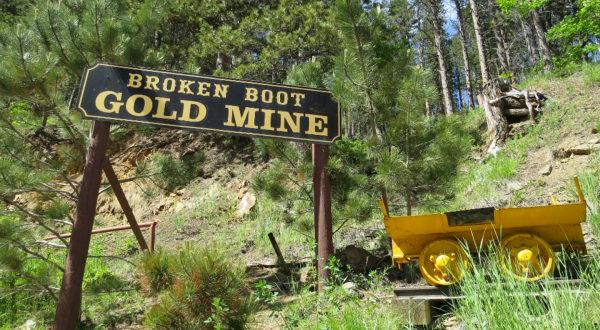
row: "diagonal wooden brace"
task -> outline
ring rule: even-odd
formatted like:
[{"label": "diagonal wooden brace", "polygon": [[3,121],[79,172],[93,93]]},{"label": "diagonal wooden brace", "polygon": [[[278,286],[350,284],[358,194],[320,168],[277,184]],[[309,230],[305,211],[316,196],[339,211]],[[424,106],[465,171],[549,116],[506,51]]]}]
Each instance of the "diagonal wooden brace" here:
[{"label": "diagonal wooden brace", "polygon": [[102,167],[109,182],[114,192],[117,199],[120,204],[130,226],[135,235],[142,250],[148,250],[148,247],[130,206],[123,191],[115,172],[108,158],[104,158],[102,163]]}]

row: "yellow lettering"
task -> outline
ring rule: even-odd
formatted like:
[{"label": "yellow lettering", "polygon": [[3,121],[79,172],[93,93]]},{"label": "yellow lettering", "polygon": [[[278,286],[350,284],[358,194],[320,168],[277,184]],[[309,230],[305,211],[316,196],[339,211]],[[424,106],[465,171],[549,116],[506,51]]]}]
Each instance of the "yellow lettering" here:
[{"label": "yellow lettering", "polygon": [[[166,78],[163,82],[163,90],[167,92],[172,92],[175,90],[176,86],[176,81],[172,78]],[[170,86],[167,85],[170,84]]]},{"label": "yellow lettering", "polygon": [[229,85],[227,85],[215,84],[215,89],[213,97],[226,98]]},{"label": "yellow lettering", "polygon": [[240,113],[240,108],[237,106],[227,105],[225,106],[228,110],[228,121],[223,124],[227,126],[253,128],[255,129],[259,127],[255,123],[255,114],[260,109],[256,108],[250,108],[248,107],[244,108],[243,114]]},{"label": "yellow lettering", "polygon": [[270,90],[263,90],[261,94],[261,98],[263,102],[264,103],[272,103],[273,97],[273,92]]},{"label": "yellow lettering", "polygon": [[305,98],[305,95],[300,93],[290,93],[291,97],[295,98],[295,106],[299,107],[301,106],[300,101],[300,100]]},{"label": "yellow lettering", "polygon": [[113,101],[109,102],[111,105],[110,109],[106,107],[106,98],[110,95],[115,96],[117,101],[120,101],[122,97],[122,93],[118,93],[111,91],[105,91],[100,93],[97,97],[95,102],[96,108],[100,111],[107,113],[119,113],[120,108],[125,103],[121,102],[115,102]]},{"label": "yellow lettering", "polygon": [[[127,100],[126,105],[126,109],[131,115],[140,117],[148,115],[152,109],[152,100],[147,96],[139,94],[137,94],[132,96]],[[136,112],[135,109],[135,101],[138,99],[142,99],[144,103],[143,107],[141,112]]]},{"label": "yellow lettering", "polygon": [[176,112],[172,112],[169,116],[165,114],[166,103],[170,101],[170,98],[154,97],[157,102],[157,109],[156,114],[152,115],[153,118],[165,119],[169,119],[172,120],[176,118],[177,114]]},{"label": "yellow lettering", "polygon": [[142,76],[141,74],[137,74],[129,73],[129,78],[127,86],[128,87],[138,88],[141,87],[142,81]]},{"label": "yellow lettering", "polygon": [[155,76],[147,76],[146,79],[146,84],[145,89],[159,90],[158,86],[157,85],[159,81],[159,78]]},{"label": "yellow lettering", "polygon": [[[202,103],[193,101],[182,100],[181,102],[183,105],[182,115],[178,119],[183,121],[192,122],[199,122],[205,119],[207,111],[206,107]],[[191,114],[192,112],[192,106],[195,106],[197,109],[197,113],[195,118],[192,118]]]},{"label": "yellow lettering", "polygon": [[[306,134],[326,136],[328,135],[328,129],[323,127],[323,125],[327,125],[328,119],[326,116],[319,115],[305,114],[308,119],[308,129],[306,130]],[[315,130],[319,128],[319,131]]]},{"label": "yellow lettering", "polygon": [[255,88],[246,88],[246,93],[245,100],[254,102],[257,101],[258,97],[258,90]]},{"label": "yellow lettering", "polygon": [[197,95],[204,96],[210,96],[210,93],[205,89],[209,87],[210,87],[211,83],[205,82],[199,82],[198,91]]},{"label": "yellow lettering", "polygon": [[194,83],[194,81],[184,80],[180,80],[180,87],[178,93],[190,94],[194,94],[193,93],[190,88],[190,85]]},{"label": "yellow lettering", "polygon": [[288,102],[288,96],[287,92],[281,91],[279,93],[278,91],[276,95],[277,103],[281,105],[286,105]]},{"label": "yellow lettering", "polygon": [[300,118],[305,115],[301,113],[294,113],[295,118],[295,122],[292,118],[289,112],[283,111],[279,111],[280,116],[281,120],[281,126],[276,130],[282,132],[286,132],[288,131],[285,126],[286,122],[294,134],[295,133],[299,133],[300,131]]},{"label": "yellow lettering", "polygon": [[260,127],[260,129],[274,131],[275,129],[276,128],[272,127],[272,123],[271,118],[272,118],[272,114],[275,113],[275,110],[262,109],[261,111],[264,113],[264,125]]}]

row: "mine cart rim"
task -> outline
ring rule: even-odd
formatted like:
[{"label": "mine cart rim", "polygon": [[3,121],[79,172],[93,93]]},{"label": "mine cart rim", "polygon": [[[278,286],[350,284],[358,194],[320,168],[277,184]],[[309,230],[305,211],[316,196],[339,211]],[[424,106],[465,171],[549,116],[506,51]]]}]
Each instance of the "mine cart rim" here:
[{"label": "mine cart rim", "polygon": [[[499,260],[503,269],[514,278],[518,280],[532,282],[537,281],[549,275],[553,274],[556,263],[556,258],[552,248],[546,240],[539,236],[528,233],[517,233],[502,239],[500,247]],[[524,269],[530,265],[529,258],[540,266],[541,271],[535,276],[522,275],[521,273],[517,273],[516,267],[520,266]],[[514,243],[521,244],[521,246],[509,246]],[[510,263],[506,262],[510,259]]]},{"label": "mine cart rim", "polygon": [[[469,270],[470,264],[468,256],[464,249],[456,241],[448,239],[440,239],[430,242],[422,251],[419,260],[419,266],[421,273],[425,279],[430,285],[439,286],[446,286],[454,284],[461,280],[464,276],[465,272]],[[452,277],[450,277],[444,272],[447,268],[447,264],[452,267],[451,272]]]}]

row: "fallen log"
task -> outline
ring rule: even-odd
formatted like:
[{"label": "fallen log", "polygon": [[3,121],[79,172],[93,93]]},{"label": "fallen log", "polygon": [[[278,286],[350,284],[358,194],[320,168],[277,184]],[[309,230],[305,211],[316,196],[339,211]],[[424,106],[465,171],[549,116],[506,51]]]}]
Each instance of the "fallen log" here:
[{"label": "fallen log", "polygon": [[[538,92],[521,91],[514,89],[509,92],[505,93],[500,93],[500,97],[490,100],[489,104],[493,106],[498,106],[502,105],[504,108],[517,109],[528,109],[527,100],[533,107],[541,107],[542,103],[547,99],[544,95]],[[528,94],[528,97],[524,96]]]},{"label": "fallen log", "polygon": [[502,109],[502,114],[506,116],[522,117],[531,115],[530,114],[529,111],[527,108],[506,108]]}]

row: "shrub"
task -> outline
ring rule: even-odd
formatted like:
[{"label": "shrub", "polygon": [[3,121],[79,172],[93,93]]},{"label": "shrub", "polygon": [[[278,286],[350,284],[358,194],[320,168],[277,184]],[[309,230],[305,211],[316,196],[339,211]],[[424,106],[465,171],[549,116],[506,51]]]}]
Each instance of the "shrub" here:
[{"label": "shrub", "polygon": [[152,253],[144,253],[138,265],[139,282],[143,291],[151,295],[155,295],[168,288],[173,284],[173,268],[170,260],[172,256],[167,253],[163,250],[157,250]]},{"label": "shrub", "polygon": [[[153,329],[244,329],[256,306],[249,287],[244,281],[245,269],[241,265],[234,263],[231,259],[223,250],[213,246],[206,247],[187,244],[177,254],[171,253],[164,253],[154,261],[152,257],[145,257],[150,267],[141,266],[142,277],[150,279],[147,283],[159,284],[161,279],[167,277],[158,277],[152,278],[152,274],[157,274],[161,272],[144,272],[145,269],[153,270],[162,269],[166,270],[162,274],[172,274],[172,285],[160,292],[157,305],[151,308],[146,314],[146,325]],[[159,289],[156,285],[152,290]],[[161,265],[170,265],[165,268]]]}]

